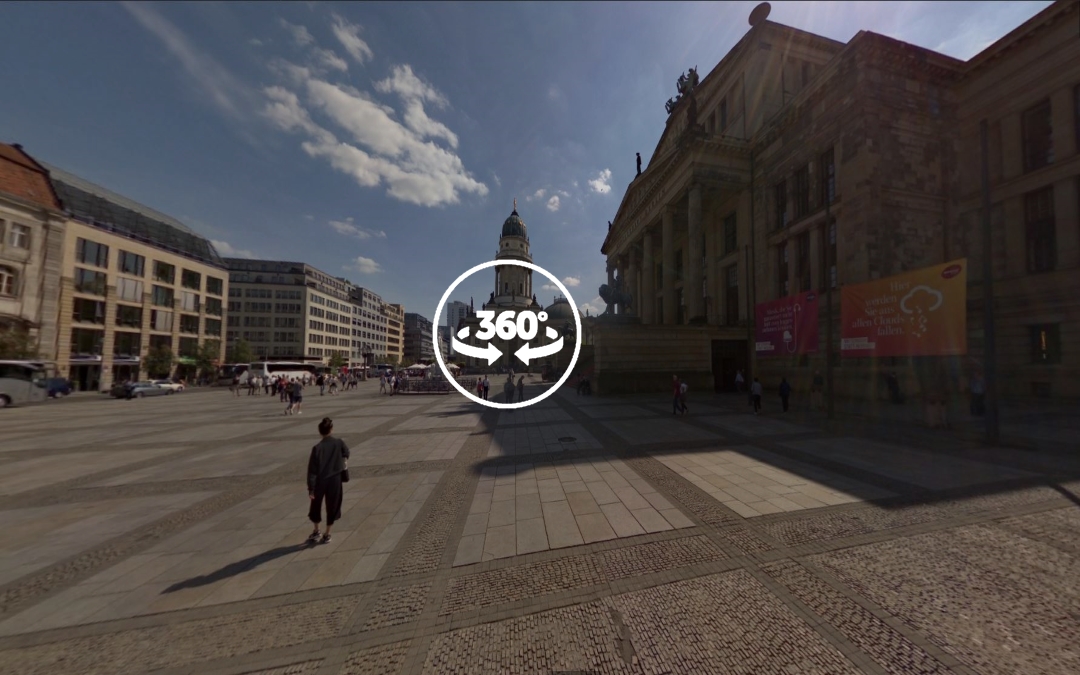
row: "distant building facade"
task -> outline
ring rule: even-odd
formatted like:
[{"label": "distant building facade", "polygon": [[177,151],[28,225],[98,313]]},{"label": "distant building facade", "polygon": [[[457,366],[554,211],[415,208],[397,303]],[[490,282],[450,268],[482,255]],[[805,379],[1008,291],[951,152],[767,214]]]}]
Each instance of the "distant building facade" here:
[{"label": "distant building facade", "polygon": [[376,365],[385,361],[387,356],[387,303],[377,294],[368,288],[353,286],[349,292],[353,313],[352,340],[352,360],[355,365]]},{"label": "distant building facade", "polygon": [[404,318],[405,360],[411,363],[422,361],[426,362],[434,359],[433,325],[431,321],[417,313],[406,313]]},{"label": "distant building facade", "polygon": [[405,334],[404,330],[405,314],[404,307],[400,304],[387,304],[385,308],[387,331],[386,350],[387,358],[400,364],[405,360]]},{"label": "distant building facade", "polygon": [[[1058,1],[966,63],[864,30],[845,44],[769,21],[758,23],[683,99],[673,102],[667,124],[646,170],[630,183],[602,248],[608,262],[609,283],[619,278],[634,297],[634,312],[656,341],[691,356],[675,365],[638,348],[639,360],[621,358],[597,378],[614,392],[630,381],[666,386],[673,371],[696,378],[699,387],[732,388],[737,369],[756,375],[772,387],[785,375],[797,389],[808,389],[815,370],[825,369],[826,290],[832,287],[835,390],[839,395],[880,398],[884,371],[895,370],[910,390],[923,389],[928,369],[947,372],[953,391],[962,390],[969,375],[982,367],[980,120],[989,120],[990,172],[997,305],[998,365],[1003,395],[1080,395],[1080,353],[1066,337],[1080,332],[1080,307],[1072,290],[1080,286],[1080,42],[1075,38],[1080,3]],[[968,354],[961,358],[840,359],[840,288],[964,257],[968,259]],[[820,290],[820,352],[800,357],[757,359],[752,345],[755,303]],[[598,355],[615,349],[615,333],[596,326]]]},{"label": "distant building facade", "polygon": [[449,301],[446,305],[446,312],[445,325],[456,330],[460,322],[469,316],[470,310],[470,306],[466,303],[459,301]]}]

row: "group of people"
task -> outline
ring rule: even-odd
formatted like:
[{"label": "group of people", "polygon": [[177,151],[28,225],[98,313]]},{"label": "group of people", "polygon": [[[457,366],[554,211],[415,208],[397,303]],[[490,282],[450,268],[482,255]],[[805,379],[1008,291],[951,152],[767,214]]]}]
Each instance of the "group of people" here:
[{"label": "group of people", "polygon": [[393,372],[387,371],[380,376],[380,394],[387,394],[392,396],[397,392],[403,391],[406,388],[409,377],[407,373],[403,373],[399,375]]},{"label": "group of people", "polygon": [[352,374],[324,374],[316,376],[290,377],[273,375],[267,377],[256,375],[250,375],[243,381],[240,376],[234,376],[230,391],[238,398],[245,387],[249,396],[277,395],[280,402],[287,403],[283,415],[302,414],[303,393],[305,387],[314,385],[319,387],[320,395],[336,395],[339,390],[348,390],[357,388],[359,378]]}]

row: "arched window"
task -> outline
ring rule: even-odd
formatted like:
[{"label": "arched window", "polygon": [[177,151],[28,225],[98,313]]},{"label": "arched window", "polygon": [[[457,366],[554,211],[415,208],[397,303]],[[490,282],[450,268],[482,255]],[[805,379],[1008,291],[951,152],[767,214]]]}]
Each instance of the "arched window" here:
[{"label": "arched window", "polygon": [[14,296],[17,288],[17,274],[14,269],[6,266],[0,266],[0,295],[7,296]]}]

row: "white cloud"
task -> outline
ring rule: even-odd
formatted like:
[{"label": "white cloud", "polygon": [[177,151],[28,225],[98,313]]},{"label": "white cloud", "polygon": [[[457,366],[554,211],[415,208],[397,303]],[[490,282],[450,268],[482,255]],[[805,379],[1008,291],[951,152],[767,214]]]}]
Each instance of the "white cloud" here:
[{"label": "white cloud", "polygon": [[602,194],[606,194],[611,191],[611,187],[609,183],[612,174],[610,169],[601,170],[596,178],[588,181],[589,187],[595,192]]},{"label": "white cloud", "polygon": [[253,46],[261,46],[264,44],[263,41],[257,38],[251,38],[247,43]]},{"label": "white cloud", "polygon": [[538,189],[535,193],[526,197],[526,201],[529,202],[542,199],[546,196],[546,189]]},{"label": "white cloud", "polygon": [[302,46],[307,46],[314,43],[314,38],[305,26],[291,23],[282,18],[278,21],[290,34],[297,45]]},{"label": "white cloud", "polygon": [[553,284],[546,284],[541,287],[542,290],[555,291],[559,290],[558,287]]},{"label": "white cloud", "polygon": [[386,238],[386,233],[381,230],[369,230],[354,224],[352,217],[348,217],[344,221],[330,220],[329,225],[340,234],[348,236],[352,236],[362,240],[365,240],[373,237],[378,238]]},{"label": "white cloud", "polygon": [[496,185],[500,187],[501,187],[501,181],[497,173],[493,171],[492,172],[492,178]]},{"label": "white cloud", "polygon": [[344,72],[348,70],[348,64],[343,59],[333,52],[329,50],[321,48],[315,48],[312,53],[318,63],[328,68]]},{"label": "white cloud", "polygon": [[180,61],[183,68],[199,88],[208,94],[217,106],[233,117],[242,117],[242,106],[240,100],[251,90],[234,78],[231,73],[210,57],[197,49],[180,30],[156,11],[151,4],[125,2],[121,4],[139,23],[159,40],[164,48]]},{"label": "white cloud", "polygon": [[374,274],[382,271],[381,266],[373,259],[361,256],[358,256],[353,262],[353,264],[344,268],[364,274]]},{"label": "white cloud", "polygon": [[312,215],[308,214],[309,215],[304,215],[305,220],[311,221],[315,219],[314,218]]},{"label": "white cloud", "polygon": [[424,103],[428,102],[439,108],[445,108],[448,104],[447,99],[433,87],[424,82],[413,73],[411,65],[394,66],[391,77],[375,83],[376,90],[382,93],[397,93],[405,104],[404,121],[409,128],[421,137],[444,138],[452,148],[458,147],[458,137],[444,125],[428,117],[424,109]]},{"label": "white cloud", "polygon": [[211,243],[221,256],[226,257],[238,258],[255,259],[258,257],[254,252],[244,249],[237,249],[227,242],[220,240],[211,240]]},{"label": "white cloud", "polygon": [[559,210],[560,206],[560,199],[558,195],[551,196],[546,205],[549,211],[555,212]]},{"label": "white cloud", "polygon": [[587,313],[594,316],[601,314],[606,310],[606,305],[601,297],[598,295],[592,300],[579,305],[579,310],[583,315]]},{"label": "white cloud", "polygon": [[562,283],[569,288],[577,287],[581,284],[580,278],[571,276],[567,276],[562,279]]},{"label": "white cloud", "polygon": [[557,100],[561,98],[562,94],[559,88],[555,85],[550,85],[548,91],[548,95],[549,99],[553,100]]},{"label": "white cloud", "polygon": [[359,37],[361,26],[350,23],[335,13],[332,30],[335,36],[350,55],[361,65],[373,58],[373,52],[364,40]]}]

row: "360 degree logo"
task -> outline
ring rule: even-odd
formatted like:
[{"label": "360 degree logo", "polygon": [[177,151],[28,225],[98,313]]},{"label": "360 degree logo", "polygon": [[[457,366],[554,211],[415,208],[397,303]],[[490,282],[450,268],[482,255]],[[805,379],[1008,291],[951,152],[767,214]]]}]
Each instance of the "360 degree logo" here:
[{"label": "360 degree logo", "polygon": [[[524,342],[512,355],[527,367],[535,360],[558,354],[565,346],[565,337],[556,327],[544,326],[544,334],[551,343],[544,345],[533,346],[528,343],[539,335],[541,326],[549,319],[546,312],[534,312],[528,309],[505,309],[501,310],[480,310],[475,313],[480,322],[479,329],[473,337],[477,342],[488,342],[482,347],[461,342],[469,337],[469,326],[463,327],[452,335],[451,341],[454,351],[466,356],[486,360],[489,366],[505,355],[503,351],[491,341],[496,338],[505,341],[517,339]],[[497,409],[518,409],[540,402],[553,394],[571,375],[580,353],[582,328],[580,314],[570,293],[558,278],[537,265],[520,260],[500,259],[477,265],[459,276],[443,295],[437,307],[435,317],[441,317],[445,305],[452,293],[465,279],[482,270],[498,266],[518,266],[543,274],[561,291],[571,307],[575,323],[575,343],[573,356],[564,373],[555,384],[538,397],[516,403],[500,403],[482,399],[461,386],[446,366],[438,342],[438,332],[433,333],[434,352],[442,373],[458,391],[475,402]]]}]

